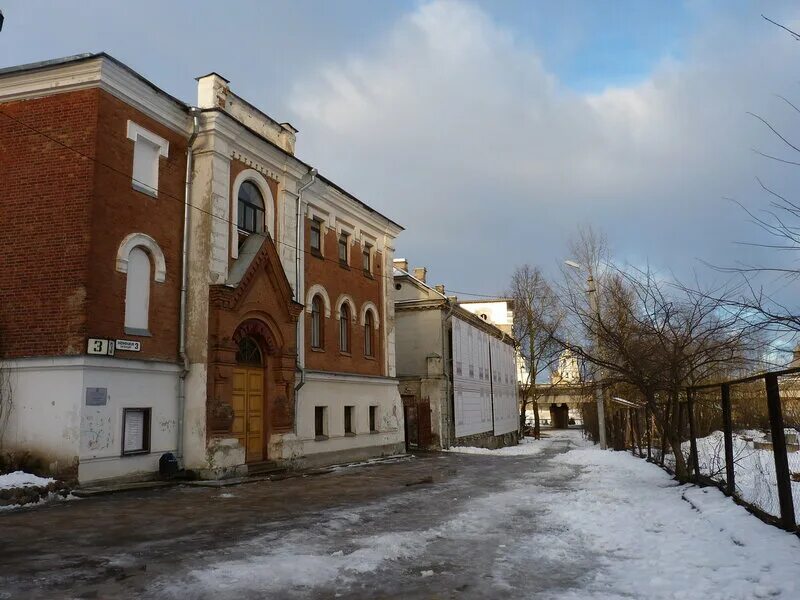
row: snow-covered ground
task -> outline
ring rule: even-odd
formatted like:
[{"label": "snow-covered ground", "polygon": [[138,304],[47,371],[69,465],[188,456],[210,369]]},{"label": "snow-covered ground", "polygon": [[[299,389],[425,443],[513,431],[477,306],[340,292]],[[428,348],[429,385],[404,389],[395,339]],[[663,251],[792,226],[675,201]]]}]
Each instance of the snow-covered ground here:
[{"label": "snow-covered ground", "polygon": [[[455,503],[443,519],[428,521],[421,517],[428,509],[423,498],[396,497],[376,503],[329,513],[316,525],[269,534],[242,544],[235,558],[220,557],[173,580],[161,593],[233,598],[244,592],[258,592],[270,597],[388,597],[427,598],[460,589],[459,597],[476,598],[509,596],[549,599],[708,599],[797,598],[800,593],[800,541],[794,536],[764,524],[716,490],[677,485],[662,469],[626,453],[604,452],[586,444],[577,431],[554,432],[539,442],[530,439],[513,454],[507,449],[480,452],[475,459],[496,456],[498,471],[508,467],[509,456],[531,460],[531,465],[493,491],[482,490],[465,502]],[[409,527],[409,520],[396,521],[395,513],[417,510],[419,527]]]},{"label": "snow-covered ground", "polygon": [[9,473],[0,475],[0,489],[9,489],[21,487],[29,487],[33,486],[40,487],[45,487],[55,481],[54,479],[41,477],[22,471],[16,471]]},{"label": "snow-covered ground", "polygon": [[592,448],[575,450],[555,458],[553,462],[579,466],[581,471],[572,491],[548,493],[548,518],[569,526],[556,543],[567,560],[571,548],[580,545],[596,554],[602,565],[581,590],[553,597],[568,598],[666,598],[743,599],[772,597],[797,598],[800,593],[800,540],[760,521],[715,489],[679,486],[661,469],[624,453],[602,452]]}]

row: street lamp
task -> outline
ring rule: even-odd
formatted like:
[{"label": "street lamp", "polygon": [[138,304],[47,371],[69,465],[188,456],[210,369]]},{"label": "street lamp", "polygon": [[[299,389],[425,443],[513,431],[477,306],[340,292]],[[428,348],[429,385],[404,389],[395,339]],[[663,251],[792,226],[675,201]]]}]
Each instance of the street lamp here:
[{"label": "street lamp", "polygon": [[[591,267],[587,267],[573,260],[565,260],[564,264],[574,269],[587,272],[587,291],[589,304],[593,317],[596,321],[596,325],[593,331],[595,338],[596,348],[599,350],[601,344],[600,333],[596,326],[600,321],[600,313],[596,287]],[[603,393],[600,382],[600,370],[598,369],[596,374],[597,379],[594,390],[598,416],[599,441],[601,449],[607,449],[605,422],[605,417]]]}]

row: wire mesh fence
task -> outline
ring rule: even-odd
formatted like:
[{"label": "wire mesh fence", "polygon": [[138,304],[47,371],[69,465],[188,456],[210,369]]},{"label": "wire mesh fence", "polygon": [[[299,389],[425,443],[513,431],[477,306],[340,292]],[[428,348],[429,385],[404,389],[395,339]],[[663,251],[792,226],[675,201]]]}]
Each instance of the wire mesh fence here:
[{"label": "wire mesh fence", "polygon": [[[765,521],[800,532],[796,522],[800,519],[800,369],[790,369],[717,384],[689,387],[676,403],[661,398],[656,404],[666,436],[656,422],[648,406],[606,400],[606,434],[609,447],[618,450],[627,450],[662,466],[673,473],[682,472],[689,480],[718,486]],[[596,406],[588,402],[584,407],[584,419],[589,437],[596,440],[598,436]],[[676,457],[672,447],[679,448],[680,457]],[[682,457],[682,468],[676,463]]]}]

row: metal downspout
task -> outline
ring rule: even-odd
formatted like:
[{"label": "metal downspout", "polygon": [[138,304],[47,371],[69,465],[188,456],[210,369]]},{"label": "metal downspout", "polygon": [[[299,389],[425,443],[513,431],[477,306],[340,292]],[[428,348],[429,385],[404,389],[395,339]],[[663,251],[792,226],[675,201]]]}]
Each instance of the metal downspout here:
[{"label": "metal downspout", "polygon": [[449,310],[442,320],[442,336],[443,350],[447,350],[449,345],[449,352],[444,352],[445,369],[444,370],[447,390],[446,390],[450,412],[450,418],[448,421],[449,446],[453,445],[455,441],[455,413],[454,390],[452,380],[453,359],[452,358],[452,337],[447,336],[447,323],[453,315],[455,308],[455,302],[452,303],[446,299],[449,305]]},{"label": "metal downspout", "polygon": [[[296,239],[295,243],[296,265],[295,301],[304,304],[300,296],[301,262],[301,228],[303,224],[301,220],[302,216],[302,200],[303,192],[315,183],[318,172],[316,168],[312,168],[309,172],[311,179],[299,188],[298,192],[296,218]],[[305,369],[300,363],[300,349],[303,342],[303,337],[301,329],[301,321],[299,318],[296,325],[296,343],[297,347],[296,364],[296,368],[300,375],[300,380],[295,386],[295,397],[294,401],[295,415],[297,414],[299,391],[305,384]]]},{"label": "metal downspout", "polygon": [[186,384],[185,380],[189,370],[188,358],[186,354],[186,312],[188,281],[188,253],[189,231],[191,211],[190,200],[193,166],[193,154],[192,147],[198,134],[199,124],[199,109],[193,107],[189,110],[192,117],[192,133],[188,141],[185,182],[184,215],[181,266],[181,278],[179,329],[179,352],[182,368],[179,379],[178,402],[178,422],[177,458],[180,466],[182,466],[184,439],[183,429],[185,420],[186,390]]}]

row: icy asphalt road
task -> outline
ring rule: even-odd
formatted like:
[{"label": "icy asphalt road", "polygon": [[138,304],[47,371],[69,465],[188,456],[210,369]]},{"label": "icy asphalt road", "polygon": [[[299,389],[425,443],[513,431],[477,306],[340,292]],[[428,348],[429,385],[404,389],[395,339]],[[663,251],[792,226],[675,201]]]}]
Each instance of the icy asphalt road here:
[{"label": "icy asphalt road", "polygon": [[682,598],[797,598],[800,593],[800,540],[756,520],[717,492],[677,486],[660,469],[627,455],[584,448],[577,432],[563,432],[518,456],[449,453],[426,455],[390,463],[342,469],[327,475],[219,489],[179,488],[98,498],[0,515],[0,598],[436,598]]}]

